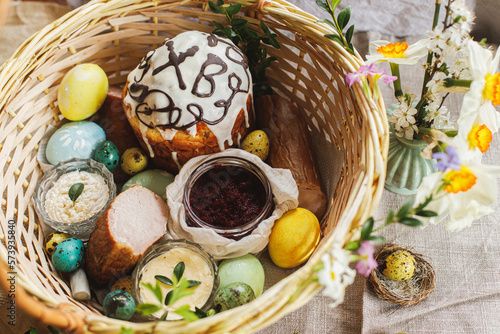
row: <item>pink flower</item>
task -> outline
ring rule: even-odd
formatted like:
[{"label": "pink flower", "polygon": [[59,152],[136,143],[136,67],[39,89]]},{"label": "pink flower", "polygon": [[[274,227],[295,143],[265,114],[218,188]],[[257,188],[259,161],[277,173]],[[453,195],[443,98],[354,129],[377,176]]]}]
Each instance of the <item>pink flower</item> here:
[{"label": "pink flower", "polygon": [[375,82],[380,78],[386,84],[392,83],[398,78],[395,76],[390,76],[385,73],[385,69],[380,70],[376,69],[376,65],[372,63],[372,64],[368,65],[364,65],[360,66],[359,70],[351,73],[347,73],[346,80],[350,87],[356,82],[361,82],[362,78],[364,78],[369,75],[374,78]]},{"label": "pink flower", "polygon": [[366,276],[367,277],[369,276],[372,270],[378,267],[378,263],[373,259],[374,248],[373,244],[369,241],[364,241],[360,247],[357,252],[361,259],[357,262],[356,267],[358,273]]}]

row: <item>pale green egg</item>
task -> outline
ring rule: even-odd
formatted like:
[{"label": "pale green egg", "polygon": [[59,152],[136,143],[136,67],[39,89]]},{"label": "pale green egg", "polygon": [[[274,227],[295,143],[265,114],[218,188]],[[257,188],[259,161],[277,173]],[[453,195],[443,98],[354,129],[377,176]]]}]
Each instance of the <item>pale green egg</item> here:
[{"label": "pale green egg", "polygon": [[136,185],[139,185],[149,189],[155,193],[159,196],[165,198],[166,188],[169,184],[173,182],[175,177],[174,175],[165,171],[157,170],[146,170],[135,175],[131,178],[124,184],[122,188],[122,192]]},{"label": "pale green egg", "polygon": [[265,275],[263,267],[259,260],[255,256],[248,254],[243,256],[235,258],[223,260],[219,266],[219,287],[221,289],[230,284],[238,282],[245,283],[252,287],[256,297],[260,296],[263,292],[265,280]]}]

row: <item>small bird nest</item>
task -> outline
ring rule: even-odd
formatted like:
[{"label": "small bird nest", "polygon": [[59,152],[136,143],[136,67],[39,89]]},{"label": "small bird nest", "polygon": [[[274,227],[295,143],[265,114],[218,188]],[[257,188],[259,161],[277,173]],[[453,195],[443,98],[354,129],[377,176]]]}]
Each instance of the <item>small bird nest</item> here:
[{"label": "small bird nest", "polygon": [[[368,279],[371,284],[377,296],[384,301],[403,306],[410,306],[418,304],[429,296],[434,289],[435,273],[433,267],[426,261],[422,257],[422,255],[415,253],[408,249],[394,244],[388,244],[381,249],[375,257],[379,267],[372,271]],[[388,256],[397,251],[406,251],[414,257],[415,261],[415,268],[414,275],[409,279],[405,281],[398,281],[387,278],[382,273],[385,268],[385,261]]]}]

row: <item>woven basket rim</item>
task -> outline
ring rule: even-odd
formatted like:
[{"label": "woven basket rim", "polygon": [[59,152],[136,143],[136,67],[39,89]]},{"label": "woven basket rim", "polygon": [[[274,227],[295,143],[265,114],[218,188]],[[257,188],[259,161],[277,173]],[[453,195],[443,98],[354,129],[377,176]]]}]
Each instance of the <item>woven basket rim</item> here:
[{"label": "woven basket rim", "polygon": [[[264,293],[264,299],[268,291],[287,291],[287,287],[294,282],[307,281],[313,274],[313,266],[320,261],[321,254],[330,249],[335,242],[345,242],[354,238],[359,234],[359,228],[366,218],[374,212],[381,198],[385,177],[385,163],[388,147],[388,132],[384,104],[381,96],[377,101],[366,100],[361,85],[355,84],[352,89],[355,99],[365,110],[365,116],[372,130],[367,138],[367,152],[363,152],[363,165],[365,170],[354,187],[359,190],[356,195],[349,198],[346,205],[351,210],[346,210],[339,221],[338,226],[331,237],[323,240],[320,246],[308,262],[299,269],[273,286]],[[156,2],[125,0],[94,0],[76,9],[60,18],[33,35],[16,50],[11,58],[0,67],[0,115],[10,112],[4,109],[15,94],[21,83],[33,77],[36,73],[39,63],[44,61],[50,52],[78,33],[78,29],[101,24],[102,17],[92,17],[93,13],[100,13],[110,9],[127,7],[127,11],[151,9]],[[29,278],[19,275],[21,281],[25,282],[18,293],[19,305],[31,315],[46,322],[79,332],[91,322],[95,324],[106,322],[110,327],[120,326],[124,323],[101,315],[69,311],[71,307],[53,302],[42,292],[29,286]],[[311,39],[318,40],[327,46],[326,50],[338,56],[343,67],[350,72],[356,70],[364,63],[359,54],[351,55],[338,44],[321,36],[326,33],[335,33],[327,24],[317,23],[318,19],[284,0],[235,0],[245,7],[255,8],[257,15],[280,15],[291,22],[293,20],[299,22],[311,32]],[[295,295],[296,302],[283,306],[283,311],[277,311],[275,316],[259,324],[256,328],[263,328],[311,300],[322,287],[316,283],[310,283]],[[2,246],[0,250],[0,279],[5,290],[4,277],[7,272],[6,249]],[[241,310],[231,310],[207,319],[200,320],[216,324],[219,319],[237,315]],[[207,4],[202,0],[187,1],[167,1],[162,3],[180,5],[192,2]],[[69,31],[64,30],[75,26],[79,28]],[[20,66],[27,59],[28,65]],[[119,8],[115,16],[119,17]],[[99,332],[107,332],[101,328]],[[109,21],[109,17],[102,21]]]}]

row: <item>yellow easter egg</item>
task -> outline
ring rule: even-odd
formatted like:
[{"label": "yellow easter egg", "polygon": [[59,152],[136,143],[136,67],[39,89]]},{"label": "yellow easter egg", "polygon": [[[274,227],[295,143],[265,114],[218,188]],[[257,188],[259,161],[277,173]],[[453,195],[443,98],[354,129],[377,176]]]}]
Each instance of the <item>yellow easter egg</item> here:
[{"label": "yellow easter egg", "polygon": [[298,266],[307,260],[313,252],[318,244],[320,239],[320,225],[316,216],[309,210],[302,208],[297,208],[287,212],[279,219],[275,223],[272,230],[268,246],[269,253],[272,260],[277,266],[284,268],[290,268]]},{"label": "yellow easter egg", "polygon": [[91,116],[98,111],[105,100],[107,95],[109,85],[106,73],[98,65],[87,63],[78,65],[71,69],[64,77],[61,82],[58,92],[58,105],[63,116],[72,121],[78,121],[83,120]]},{"label": "yellow easter egg", "polygon": [[257,130],[248,134],[243,141],[240,148],[259,157],[261,160],[265,160],[267,158],[269,151],[269,140],[267,134],[263,131]]},{"label": "yellow easter egg", "polygon": [[405,251],[396,251],[387,257],[385,261],[386,268],[382,271],[383,275],[390,279],[398,281],[404,281],[409,279],[413,276],[415,268],[415,260],[413,256],[409,253]]},{"label": "yellow easter egg", "polygon": [[144,151],[139,148],[128,148],[123,154],[120,160],[120,165],[124,172],[130,175],[134,175],[144,170],[147,166],[148,162],[148,158],[144,152]]}]

